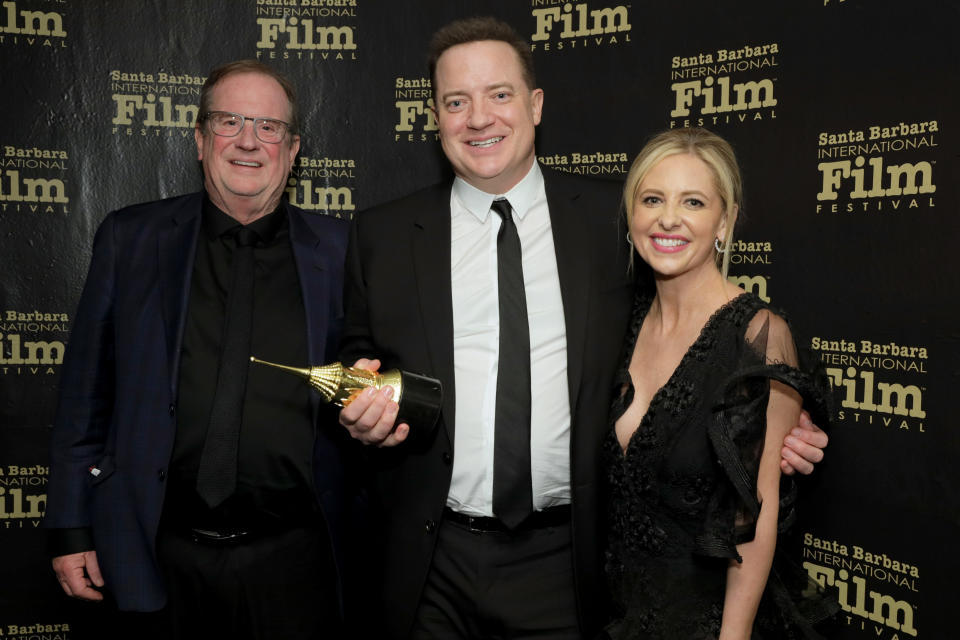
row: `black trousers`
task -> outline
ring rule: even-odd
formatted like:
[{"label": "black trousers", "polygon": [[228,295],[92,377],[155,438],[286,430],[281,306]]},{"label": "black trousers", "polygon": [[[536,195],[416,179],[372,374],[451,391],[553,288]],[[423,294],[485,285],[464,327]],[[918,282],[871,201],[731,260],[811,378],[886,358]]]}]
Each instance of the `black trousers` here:
[{"label": "black trousers", "polygon": [[157,539],[158,557],[168,585],[168,605],[162,611],[150,612],[119,611],[107,586],[104,603],[89,603],[63,597],[71,626],[71,638],[78,640],[143,640],[292,639],[305,640],[346,638],[341,625],[334,569],[328,539],[324,530],[317,527],[297,528],[234,545],[212,546],[197,542],[184,533],[162,527]]},{"label": "black trousers", "polygon": [[158,559],[167,582],[169,597],[166,612],[170,627],[170,638],[189,639],[312,640],[342,637],[335,571],[327,536],[321,526],[296,528],[234,544],[216,545],[195,541],[188,533],[162,528],[157,541]]},{"label": "black trousers", "polygon": [[475,532],[458,524],[444,521],[441,525],[433,560],[418,610],[412,635],[415,640],[444,638],[497,639],[523,639],[576,640],[580,638],[574,587],[570,524],[515,533],[493,532]]}]

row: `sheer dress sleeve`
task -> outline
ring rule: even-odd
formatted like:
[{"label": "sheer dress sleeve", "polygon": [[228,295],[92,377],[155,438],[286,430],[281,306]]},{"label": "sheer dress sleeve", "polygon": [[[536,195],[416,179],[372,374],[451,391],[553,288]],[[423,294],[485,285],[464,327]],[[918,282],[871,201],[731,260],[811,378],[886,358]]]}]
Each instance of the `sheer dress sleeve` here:
[{"label": "sheer dress sleeve", "polygon": [[[771,381],[778,381],[798,391],[814,423],[826,429],[831,417],[829,386],[823,373],[807,363],[801,366],[788,324],[783,318],[767,309],[760,309],[748,324],[737,366],[718,389],[708,434],[726,482],[721,484],[705,514],[703,530],[697,538],[695,552],[706,556],[741,560],[735,546],[753,540],[760,509],[757,488],[757,474],[767,426],[767,406]],[[762,610],[757,617],[758,624],[772,625],[784,637],[820,638],[812,626],[832,615],[838,604],[826,597],[820,587],[811,581],[804,570],[786,555],[778,544]],[[793,478],[784,475],[780,482],[778,535],[786,534],[796,521],[797,488]]]}]

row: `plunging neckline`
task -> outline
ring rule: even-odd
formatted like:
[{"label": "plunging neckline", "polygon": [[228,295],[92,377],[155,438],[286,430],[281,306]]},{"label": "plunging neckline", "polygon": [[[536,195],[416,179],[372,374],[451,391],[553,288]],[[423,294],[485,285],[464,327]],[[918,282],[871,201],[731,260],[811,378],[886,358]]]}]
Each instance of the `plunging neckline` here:
[{"label": "plunging neckline", "polygon": [[[640,433],[649,429],[649,424],[651,420],[651,410],[661,403],[665,390],[674,386],[678,374],[686,369],[693,353],[705,350],[707,341],[713,338],[708,336],[708,328],[712,329],[713,325],[718,322],[722,314],[740,300],[744,298],[750,299],[746,291],[729,300],[715,310],[700,329],[695,340],[688,346],[680,360],[664,384],[655,390],[642,417],[630,435],[625,446],[621,445],[616,433],[616,419],[613,425],[613,433],[621,459],[625,459],[633,446]],[[642,300],[637,311],[639,324],[634,338],[629,346],[629,360],[627,360],[626,381],[628,388],[624,395],[625,407],[629,407],[627,399],[632,403],[635,389],[629,371],[629,367],[644,319],[646,318],[654,298]]]}]

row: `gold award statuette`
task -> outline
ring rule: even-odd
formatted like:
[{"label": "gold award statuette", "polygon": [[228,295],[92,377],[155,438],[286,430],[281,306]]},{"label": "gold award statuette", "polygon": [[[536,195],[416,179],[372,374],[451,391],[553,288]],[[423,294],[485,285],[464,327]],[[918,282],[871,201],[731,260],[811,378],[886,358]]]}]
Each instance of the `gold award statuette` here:
[{"label": "gold award statuette", "polygon": [[321,366],[295,367],[274,363],[251,357],[251,361],[286,371],[303,378],[320,393],[324,401],[345,408],[366,387],[382,388],[388,385],[394,388],[394,398],[399,406],[397,423],[406,422],[411,425],[411,435],[414,428],[432,429],[438,417],[442,399],[441,381],[432,378],[396,369],[379,373],[353,367],[345,367],[339,362]]}]

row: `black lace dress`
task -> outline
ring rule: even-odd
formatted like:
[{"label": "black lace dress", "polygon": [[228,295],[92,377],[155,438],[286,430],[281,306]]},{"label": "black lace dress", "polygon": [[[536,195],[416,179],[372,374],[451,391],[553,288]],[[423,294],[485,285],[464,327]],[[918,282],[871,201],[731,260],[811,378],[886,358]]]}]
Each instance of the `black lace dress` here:
[{"label": "black lace dress", "polygon": [[[628,368],[640,327],[653,299],[639,296],[619,371],[604,453],[609,484],[609,536],[605,564],[616,616],[605,631],[613,639],[707,640],[716,638],[720,630],[727,566],[737,555],[736,544],[752,540],[759,504],[756,498],[756,475],[763,444],[769,380],[775,378],[799,390],[816,424],[827,425],[828,416],[822,395],[809,377],[789,365],[767,363],[767,323],[749,343],[745,338],[752,319],[767,306],[753,295],[744,294],[727,303],[711,317],[666,384],[652,398],[648,410],[623,452],[612,427],[632,402],[633,391]],[[819,638],[809,624],[828,615],[833,607],[799,571],[783,571],[781,559],[776,558],[754,626],[754,639]],[[794,512],[789,480],[782,482],[780,515],[781,529],[792,523]],[[801,590],[808,591],[809,600],[797,597]]]}]

